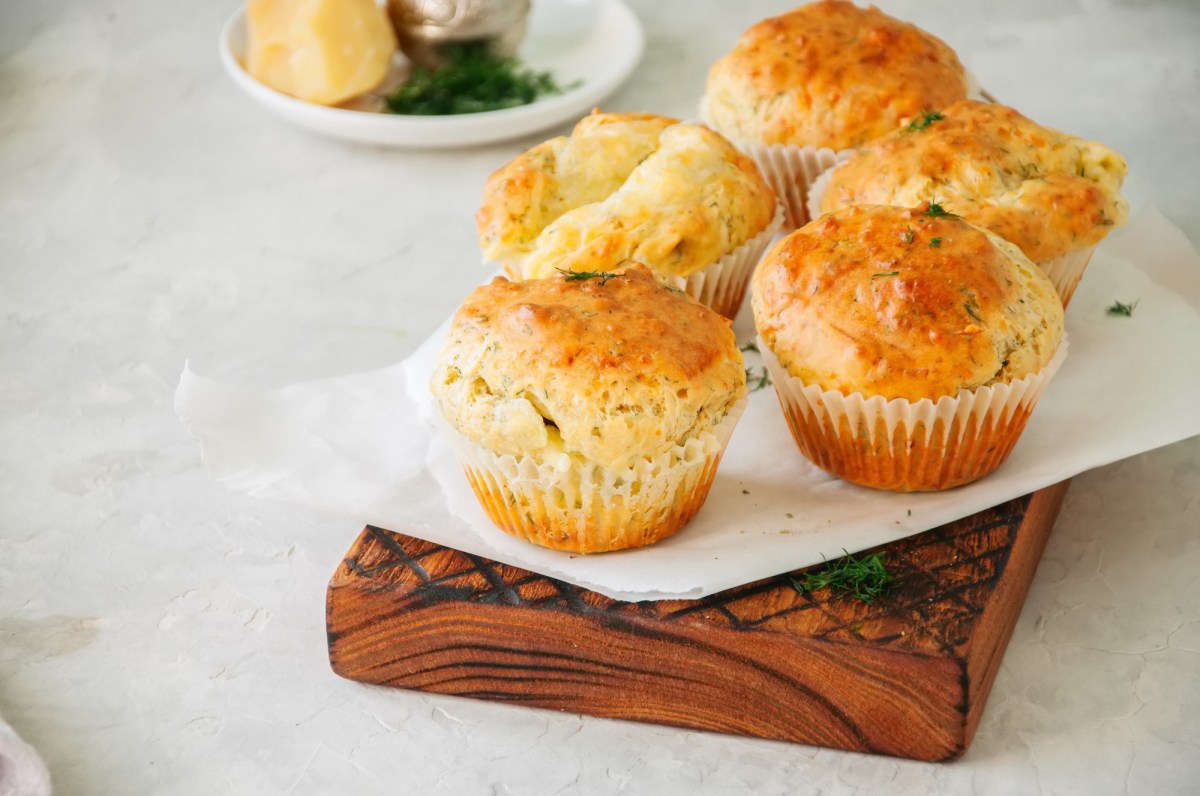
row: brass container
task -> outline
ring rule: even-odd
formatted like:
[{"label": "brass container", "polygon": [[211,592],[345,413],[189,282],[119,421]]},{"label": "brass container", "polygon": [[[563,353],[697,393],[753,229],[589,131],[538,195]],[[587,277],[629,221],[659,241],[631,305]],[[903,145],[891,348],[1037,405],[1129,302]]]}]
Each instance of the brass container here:
[{"label": "brass container", "polygon": [[442,52],[446,45],[480,42],[487,43],[495,54],[505,56],[514,55],[524,35],[531,0],[388,0],[388,12],[398,37],[401,51],[415,64],[432,68],[439,66],[443,59]]}]

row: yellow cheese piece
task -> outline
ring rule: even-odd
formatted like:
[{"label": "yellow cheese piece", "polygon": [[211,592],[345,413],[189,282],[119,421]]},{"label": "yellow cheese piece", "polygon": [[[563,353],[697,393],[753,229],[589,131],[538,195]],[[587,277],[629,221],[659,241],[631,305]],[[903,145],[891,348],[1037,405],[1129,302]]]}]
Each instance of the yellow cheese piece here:
[{"label": "yellow cheese piece", "polygon": [[323,105],[336,105],[372,89],[384,79],[398,43],[385,11],[372,0],[247,0],[248,53],[246,66],[250,75],[267,86],[302,100]]}]

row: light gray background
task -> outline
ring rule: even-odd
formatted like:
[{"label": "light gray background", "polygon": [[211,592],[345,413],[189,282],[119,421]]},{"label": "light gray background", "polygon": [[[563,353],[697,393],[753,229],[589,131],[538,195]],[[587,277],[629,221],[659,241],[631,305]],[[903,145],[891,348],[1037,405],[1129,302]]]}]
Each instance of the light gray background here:
[{"label": "light gray background", "polygon": [[[59,793],[199,794],[896,793],[1188,793],[1200,782],[1200,538],[1200,440],[1193,439],[1076,478],[1022,614],[972,749],[956,764],[933,765],[366,687],[334,678],[325,658],[323,587],[358,530],[343,521],[226,492],[210,479],[172,410],[172,393],[185,358],[201,373],[250,385],[272,385],[383,366],[409,353],[482,277],[471,218],[486,174],[546,135],[470,151],[414,152],[348,146],[287,129],[238,93],[217,64],[216,37],[234,2],[6,2],[0,8],[0,713],[46,758]],[[947,39],[992,93],[1043,123],[1106,142],[1129,158],[1128,196],[1136,211],[1155,204],[1195,242],[1200,241],[1196,148],[1200,117],[1200,3],[1027,0],[1005,3],[883,0],[880,6]],[[649,41],[641,68],[604,108],[693,116],[707,68],[753,20],[789,8],[787,2],[637,2]]]}]

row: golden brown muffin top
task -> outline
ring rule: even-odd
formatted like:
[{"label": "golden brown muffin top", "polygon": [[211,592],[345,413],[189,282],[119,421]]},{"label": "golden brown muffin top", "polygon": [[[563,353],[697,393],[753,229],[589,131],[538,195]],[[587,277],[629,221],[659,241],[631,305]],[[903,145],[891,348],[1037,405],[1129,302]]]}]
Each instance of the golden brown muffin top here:
[{"label": "golden brown muffin top", "polygon": [[745,393],[745,370],[729,321],[703,305],[658,282],[647,268],[637,265],[618,274],[559,274],[545,279],[512,282],[500,276],[474,291],[456,312],[430,384],[444,416],[457,431],[496,453],[537,456],[560,452],[576,454],[607,468],[624,467],[712,429]]},{"label": "golden brown muffin top", "polygon": [[1041,270],[1012,245],[934,206],[918,209],[875,206],[851,207],[819,218],[780,241],[759,265],[752,287],[753,312],[760,335],[790,374],[824,389],[913,400],[935,399],[996,382],[1009,382],[1041,369],[1055,354],[1063,333],[1063,309],[1055,289]]},{"label": "golden brown muffin top", "polygon": [[1129,207],[1119,193],[1127,168],[1121,156],[1102,145],[1044,127],[1004,105],[964,100],[919,118],[910,129],[901,129],[870,143],[832,172],[819,206],[824,213],[850,204],[888,204],[912,207],[934,199],[954,213],[1015,243],[1034,261],[1044,261],[1099,242],[1115,226],[1125,222]]},{"label": "golden brown muffin top", "polygon": [[612,270],[628,260],[640,262],[662,276],[685,276],[707,267],[766,229],[776,212],[777,199],[752,162],[720,135],[704,127],[650,114],[592,114],[580,121],[569,137],[558,137],[532,148],[492,174],[485,185],[476,219],[480,245],[486,257],[502,263],[510,274],[543,279],[561,268],[580,270]]},{"label": "golden brown muffin top", "polygon": [[703,114],[718,130],[737,141],[848,149],[889,132],[927,110],[940,108],[967,96],[968,80],[955,52],[942,41],[911,24],[894,19],[873,7],[863,8],[842,0],[823,0],[755,24],[744,33],[731,52],[714,63],[709,72]]}]

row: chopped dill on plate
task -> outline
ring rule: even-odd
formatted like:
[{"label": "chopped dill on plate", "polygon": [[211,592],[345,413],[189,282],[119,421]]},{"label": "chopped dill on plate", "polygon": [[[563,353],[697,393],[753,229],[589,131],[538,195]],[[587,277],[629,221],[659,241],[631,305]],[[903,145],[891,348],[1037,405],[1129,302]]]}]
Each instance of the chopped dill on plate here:
[{"label": "chopped dill on plate", "polygon": [[486,42],[472,42],[448,46],[442,51],[446,63],[435,69],[417,66],[408,80],[386,98],[387,107],[392,113],[410,115],[457,115],[498,110],[532,104],[539,96],[560,94],[565,90],[548,71],[540,72],[523,67],[516,58],[500,56],[493,53]]}]

